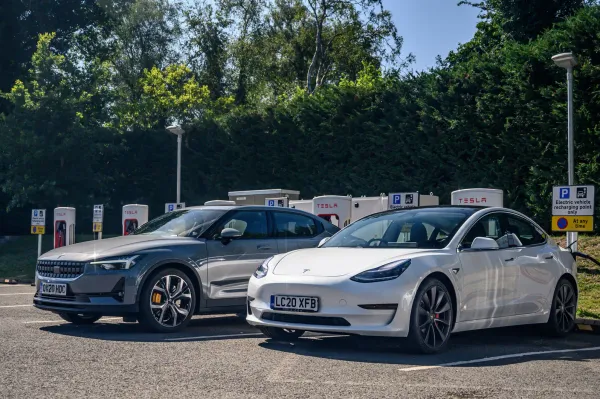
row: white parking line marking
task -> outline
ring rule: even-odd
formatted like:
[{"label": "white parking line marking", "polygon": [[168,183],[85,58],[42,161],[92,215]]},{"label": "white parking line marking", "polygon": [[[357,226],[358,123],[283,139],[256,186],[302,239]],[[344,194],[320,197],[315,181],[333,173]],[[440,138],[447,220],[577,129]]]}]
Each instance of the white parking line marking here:
[{"label": "white parking line marking", "polygon": [[9,294],[0,294],[0,296],[4,296],[21,295],[29,295],[33,296],[35,294],[33,293],[11,293]]},{"label": "white parking line marking", "polygon": [[26,305],[6,305],[0,306],[0,308],[7,308],[24,307],[31,307],[34,305],[28,304]]},{"label": "white parking line marking", "polygon": [[417,371],[447,367],[478,363],[491,362],[506,359],[522,357],[552,354],[559,353],[566,353],[590,351],[595,351],[600,350],[600,346],[596,347],[573,349],[554,350],[546,351],[541,351],[520,353],[490,357],[485,358],[462,361],[441,364],[428,366],[420,366],[404,368],[399,369],[399,371]]},{"label": "white parking line marking", "polygon": [[[57,319],[59,320],[52,320],[32,321],[27,321],[23,322],[23,324],[27,324],[44,323],[67,323],[66,321],[62,319]],[[100,322],[104,321],[115,320],[120,320],[123,318],[119,317],[113,317],[111,318],[102,318],[99,320]]]},{"label": "white parking line marking", "polygon": [[29,287],[32,285],[24,284],[0,284],[0,288],[18,288],[25,287]]},{"label": "white parking line marking", "polygon": [[189,337],[167,338],[166,341],[173,341],[194,340],[208,339],[225,338],[230,338],[246,336],[263,336],[263,334],[261,333],[245,333],[241,334],[237,334],[221,335],[203,336]]}]

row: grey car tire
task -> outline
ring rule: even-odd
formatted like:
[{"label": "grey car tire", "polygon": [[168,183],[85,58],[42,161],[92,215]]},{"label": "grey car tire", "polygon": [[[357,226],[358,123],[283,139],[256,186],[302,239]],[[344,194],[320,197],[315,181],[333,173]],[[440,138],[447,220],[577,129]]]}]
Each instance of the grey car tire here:
[{"label": "grey car tire", "polygon": [[569,280],[563,278],[558,281],[553,297],[551,309],[548,322],[545,326],[546,333],[551,336],[558,337],[564,337],[570,333],[575,327],[575,323],[577,299],[577,295],[574,286]]},{"label": "grey car tire", "polygon": [[295,341],[303,335],[306,332],[302,330],[297,330],[287,329],[272,327],[257,327],[263,334],[269,338],[279,341],[283,341],[288,342]]},{"label": "grey car tire", "polygon": [[59,313],[58,315],[66,321],[73,324],[78,325],[89,325],[94,323],[100,319],[102,315],[87,314],[67,313]]},{"label": "grey car tire", "polygon": [[193,284],[187,275],[179,269],[170,268],[159,271],[148,278],[141,292],[139,300],[139,322],[150,331],[162,333],[173,333],[184,329],[192,319],[196,305],[196,295]]},{"label": "grey car tire", "polygon": [[453,326],[453,308],[452,299],[448,289],[444,283],[435,278],[431,278],[424,281],[418,289],[413,302],[410,318],[410,323],[408,339],[411,350],[417,352],[425,354],[431,354],[440,352],[446,349]]}]

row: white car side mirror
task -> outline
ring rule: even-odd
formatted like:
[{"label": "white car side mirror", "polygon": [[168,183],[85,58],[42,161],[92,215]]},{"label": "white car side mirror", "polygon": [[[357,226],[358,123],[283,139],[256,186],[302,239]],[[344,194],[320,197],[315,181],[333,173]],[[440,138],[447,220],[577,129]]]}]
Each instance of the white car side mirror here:
[{"label": "white car side mirror", "polygon": [[476,237],[473,241],[470,248],[473,249],[477,249],[481,250],[486,249],[492,250],[495,249],[499,249],[499,246],[495,239],[484,237]]},{"label": "white car side mirror", "polygon": [[331,237],[326,237],[322,239],[319,243],[317,247],[321,247],[323,245],[328,241],[329,241]]}]

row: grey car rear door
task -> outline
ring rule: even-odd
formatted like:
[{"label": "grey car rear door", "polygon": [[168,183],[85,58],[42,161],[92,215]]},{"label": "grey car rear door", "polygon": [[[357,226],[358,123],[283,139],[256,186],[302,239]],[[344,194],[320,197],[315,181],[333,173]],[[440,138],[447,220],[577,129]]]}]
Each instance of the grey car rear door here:
[{"label": "grey car rear door", "polygon": [[[277,254],[277,243],[275,239],[269,236],[267,213],[265,210],[241,210],[234,212],[223,220],[217,228],[213,236],[207,239],[208,265],[208,291],[207,306],[212,307],[244,304],[248,282],[251,276],[260,264],[269,257]],[[219,233],[225,228],[235,228],[243,234],[240,238],[229,240],[222,240]]]},{"label": "grey car rear door", "polygon": [[322,238],[323,228],[320,222],[308,215],[304,215],[298,212],[279,210],[271,211],[274,228],[273,229],[276,239],[279,253],[283,253],[299,249],[316,247]]}]

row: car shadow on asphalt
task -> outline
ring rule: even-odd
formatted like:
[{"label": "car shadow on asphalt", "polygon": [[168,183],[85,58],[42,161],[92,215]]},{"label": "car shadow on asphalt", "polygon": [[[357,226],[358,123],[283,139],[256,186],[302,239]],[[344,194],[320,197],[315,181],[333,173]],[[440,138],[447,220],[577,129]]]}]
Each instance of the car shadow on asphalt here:
[{"label": "car shadow on asphalt", "polygon": [[[439,354],[427,355],[415,353],[406,339],[350,336],[302,338],[290,344],[269,339],[258,344],[265,349],[292,353],[303,356],[326,358],[353,362],[393,364],[417,366],[439,366],[447,363],[466,362],[487,358],[484,362],[466,363],[446,366],[451,367],[485,367],[521,363],[543,358],[551,358],[566,361],[586,362],[593,359],[600,359],[600,350],[580,351],[570,351],[600,346],[600,337],[581,333],[574,333],[566,338],[550,338],[541,336],[539,326],[522,326],[491,329],[453,334],[447,350]],[[561,351],[569,351],[543,354],[530,354],[538,352]]]},{"label": "car shadow on asphalt", "polygon": [[179,333],[157,333],[149,332],[140,323],[108,322],[99,321],[91,325],[75,325],[66,323],[40,327],[40,330],[55,334],[100,340],[115,341],[146,342],[174,342],[234,339],[255,338],[262,335],[259,331],[248,325],[244,319],[233,315],[219,315],[192,319],[188,326]]}]

